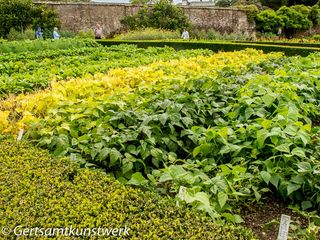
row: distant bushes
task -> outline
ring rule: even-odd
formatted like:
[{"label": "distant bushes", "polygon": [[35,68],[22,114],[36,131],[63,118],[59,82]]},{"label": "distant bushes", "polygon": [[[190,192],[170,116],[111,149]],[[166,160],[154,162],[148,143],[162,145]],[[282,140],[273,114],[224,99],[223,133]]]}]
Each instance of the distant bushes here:
[{"label": "distant bushes", "polygon": [[54,27],[60,27],[60,22],[58,16],[55,12],[43,6],[40,6],[33,4],[32,0],[9,0],[11,1],[4,0],[0,0],[0,37],[7,38],[11,30],[11,37],[15,31],[19,32],[23,34],[28,28],[32,28],[41,27],[44,31],[44,37],[51,38],[51,32]]},{"label": "distant bushes", "polygon": [[312,7],[301,5],[295,5],[290,7],[284,6],[280,8],[276,11],[271,9],[264,10],[257,14],[256,19],[256,24],[257,30],[263,33],[267,33],[276,34],[280,35],[283,34],[287,37],[291,38],[297,30],[310,29],[313,25],[318,25],[320,18],[319,12],[320,14],[319,6],[315,5]]},{"label": "distant bushes", "polygon": [[216,40],[251,40],[252,36],[248,35],[235,33],[227,34],[222,34],[212,29],[207,30],[209,31],[199,30],[193,30],[191,33],[191,37],[197,39]]},{"label": "distant bushes", "polygon": [[149,28],[147,27],[155,28],[173,30],[181,30],[184,28],[190,28],[191,26],[190,20],[188,18],[181,9],[171,4],[169,0],[160,0],[154,4],[150,7],[146,5],[142,8],[135,14],[131,16],[127,16],[122,19],[121,22],[127,29],[134,30],[144,28]]},{"label": "distant bushes", "polygon": [[149,28],[145,28],[145,29],[129,31],[129,32],[121,34],[115,36],[115,39],[124,40],[148,40],[167,39],[176,39],[180,38],[180,33],[177,31],[169,30],[157,29]]}]

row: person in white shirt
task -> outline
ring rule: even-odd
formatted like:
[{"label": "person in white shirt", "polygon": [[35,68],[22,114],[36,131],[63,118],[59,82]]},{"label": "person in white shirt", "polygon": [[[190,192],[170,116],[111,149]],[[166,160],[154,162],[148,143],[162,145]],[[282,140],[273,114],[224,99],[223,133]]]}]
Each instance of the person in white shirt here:
[{"label": "person in white shirt", "polygon": [[189,33],[185,28],[181,36],[181,38],[187,40],[189,39]]},{"label": "person in white shirt", "polygon": [[56,27],[54,27],[53,35],[53,39],[59,39],[60,38],[60,34],[58,32],[58,28]]}]

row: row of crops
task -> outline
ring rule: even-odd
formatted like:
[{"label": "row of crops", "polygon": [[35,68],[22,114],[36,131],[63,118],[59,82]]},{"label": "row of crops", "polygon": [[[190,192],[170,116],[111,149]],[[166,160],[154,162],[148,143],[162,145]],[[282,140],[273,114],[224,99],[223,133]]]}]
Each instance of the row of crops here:
[{"label": "row of crops", "polygon": [[[3,97],[0,103],[0,135],[17,135],[20,129],[26,130],[24,137],[39,147],[47,149],[56,157],[66,156],[82,167],[102,170],[125,184],[137,186],[159,193],[177,197],[180,202],[205,212],[214,219],[222,219],[234,223],[241,223],[243,219],[238,212],[238,206],[250,202],[262,202],[265,196],[274,195],[307,211],[318,210],[320,201],[319,183],[320,177],[320,126],[320,53],[315,53],[305,57],[286,57],[279,53],[266,54],[252,49],[235,52],[222,52],[214,54],[207,50],[190,50],[177,52],[170,48],[157,48],[139,49],[133,46],[121,45],[107,48],[96,46],[88,46],[77,49],[49,50],[30,54],[26,60],[16,54],[0,56],[9,60],[1,62],[1,77],[6,84],[1,84]],[[315,238],[315,232],[303,232],[304,237]],[[313,220],[316,224],[320,219],[314,216]]]},{"label": "row of crops", "polygon": [[52,45],[56,45],[57,49],[51,49],[54,47],[46,44],[46,40],[41,43],[42,50],[34,47],[32,48],[27,45],[20,47],[19,52],[14,52],[14,48],[8,48],[12,51],[7,53],[0,44],[0,49],[3,53],[0,57],[0,97],[13,93],[31,92],[35,90],[47,88],[52,82],[93,75],[97,73],[104,73],[113,68],[131,67],[148,64],[155,61],[175,59],[181,57],[191,57],[200,54],[205,54],[209,52],[204,50],[175,52],[172,48],[159,48],[139,49],[133,46],[128,45],[119,47],[113,46],[106,48],[94,42],[88,41],[83,42],[79,40],[72,44],[70,40],[60,40],[63,42],[51,42]]}]

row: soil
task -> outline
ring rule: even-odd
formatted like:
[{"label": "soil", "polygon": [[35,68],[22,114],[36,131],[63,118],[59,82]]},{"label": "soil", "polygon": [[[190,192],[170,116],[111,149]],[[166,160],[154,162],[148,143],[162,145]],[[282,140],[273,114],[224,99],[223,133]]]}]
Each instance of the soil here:
[{"label": "soil", "polygon": [[[240,213],[243,218],[245,222],[244,225],[249,228],[251,228],[258,237],[262,240],[276,240],[278,235],[280,218],[281,218],[281,214],[289,215],[292,221],[296,222],[300,222],[303,227],[307,226],[307,220],[301,216],[289,209],[287,204],[281,201],[280,199],[273,196],[270,196],[263,200],[263,204],[252,204],[248,206],[243,206],[240,211]],[[275,224],[267,224],[274,220]]]}]

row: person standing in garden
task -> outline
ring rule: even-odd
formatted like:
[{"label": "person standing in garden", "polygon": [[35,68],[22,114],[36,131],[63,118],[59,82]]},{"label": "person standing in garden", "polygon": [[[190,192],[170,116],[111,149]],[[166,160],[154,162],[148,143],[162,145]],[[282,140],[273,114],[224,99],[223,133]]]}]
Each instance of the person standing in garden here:
[{"label": "person standing in garden", "polygon": [[102,37],[102,29],[100,25],[98,24],[97,24],[94,30],[94,33],[95,39],[101,39]]},{"label": "person standing in garden", "polygon": [[53,35],[53,39],[59,39],[60,38],[60,34],[58,32],[58,28],[56,27],[54,27]]},{"label": "person standing in garden", "polygon": [[38,27],[35,33],[36,40],[37,39],[43,39],[43,33],[41,27]]},{"label": "person standing in garden", "polygon": [[182,39],[187,40],[189,39],[189,33],[185,28],[181,36]]}]

